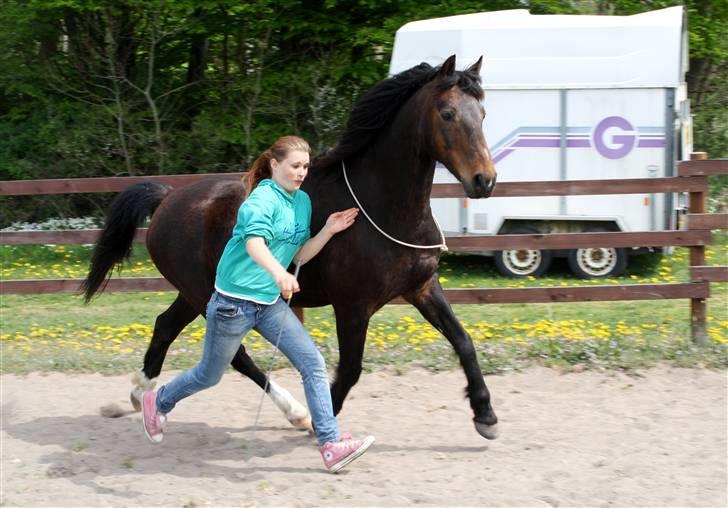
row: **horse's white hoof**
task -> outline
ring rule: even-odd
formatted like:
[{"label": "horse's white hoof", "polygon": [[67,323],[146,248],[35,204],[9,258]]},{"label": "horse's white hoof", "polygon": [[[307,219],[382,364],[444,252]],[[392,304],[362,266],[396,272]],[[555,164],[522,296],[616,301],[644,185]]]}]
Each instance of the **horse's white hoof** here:
[{"label": "horse's white hoof", "polygon": [[308,415],[300,418],[293,418],[289,419],[289,422],[295,429],[305,431],[311,431],[313,430],[311,417]]},{"label": "horse's white hoof", "polygon": [[480,435],[487,439],[491,440],[496,439],[499,435],[499,431],[498,424],[491,425],[483,424],[485,423],[474,422],[476,430]]},{"label": "horse's white hoof", "polygon": [[130,394],[130,401],[135,411],[140,413],[141,409],[141,402],[144,391],[152,391],[156,386],[157,378],[151,379],[150,381],[142,371],[137,371],[132,374],[132,383],[134,386]]},{"label": "horse's white hoof", "polygon": [[132,405],[135,412],[140,412],[142,408],[141,405],[141,396],[142,392],[137,386],[130,392],[130,401]]},{"label": "horse's white hoof", "polygon": [[273,381],[269,379],[268,388],[268,395],[274,403],[286,416],[286,418],[293,427],[300,430],[312,430],[311,418],[307,409],[301,404],[286,390]]}]

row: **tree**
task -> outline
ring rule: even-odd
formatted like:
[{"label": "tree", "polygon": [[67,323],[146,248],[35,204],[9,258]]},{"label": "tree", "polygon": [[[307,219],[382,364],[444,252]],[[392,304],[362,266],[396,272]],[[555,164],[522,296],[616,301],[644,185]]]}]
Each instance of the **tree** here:
[{"label": "tree", "polygon": [[[0,57],[0,179],[173,173],[241,170],[279,135],[290,133],[303,135],[317,151],[333,144],[357,96],[386,76],[396,30],[408,21],[488,10],[527,8],[533,13],[630,14],[678,4],[677,0],[439,0],[178,0],[166,3],[160,0],[8,0],[0,11],[0,43],[5,51]],[[706,150],[713,157],[728,157],[728,111],[724,89],[727,73],[726,1],[688,0],[691,53],[690,92],[695,114],[696,148]],[[101,213],[108,197],[98,195],[74,195],[0,206],[6,220],[39,218],[51,214]]]}]

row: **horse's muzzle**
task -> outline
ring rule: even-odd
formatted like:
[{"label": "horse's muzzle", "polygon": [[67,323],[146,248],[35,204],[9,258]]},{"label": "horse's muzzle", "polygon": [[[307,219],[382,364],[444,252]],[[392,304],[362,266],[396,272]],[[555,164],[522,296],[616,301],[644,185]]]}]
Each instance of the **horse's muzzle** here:
[{"label": "horse's muzzle", "polygon": [[483,173],[479,172],[473,178],[471,185],[464,185],[465,190],[468,197],[476,199],[481,198],[486,198],[491,195],[496,183],[496,176],[488,177]]}]

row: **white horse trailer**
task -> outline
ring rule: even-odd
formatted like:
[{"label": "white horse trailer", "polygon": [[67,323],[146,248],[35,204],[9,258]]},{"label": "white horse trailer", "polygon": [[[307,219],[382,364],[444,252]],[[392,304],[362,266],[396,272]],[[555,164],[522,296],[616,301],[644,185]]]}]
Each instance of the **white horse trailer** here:
[{"label": "white horse trailer", "polygon": [[[487,114],[484,130],[498,171],[498,182],[642,178],[675,176],[677,160],[688,158],[692,148],[690,111],[684,79],[689,60],[684,10],[680,6],[629,16],[532,15],[526,10],[498,11],[419,21],[406,24],[397,31],[389,74],[397,73],[424,61],[436,66],[455,53],[459,67],[466,67],[483,55],[484,106]],[[484,235],[530,233],[600,231],[650,231],[676,228],[678,212],[684,208],[684,196],[669,194],[632,194],[628,195],[461,199],[432,199],[432,210],[445,232]],[[568,256],[571,268],[580,277],[598,277],[617,274],[625,268],[628,254],[646,251],[636,247],[632,249],[580,249],[565,251],[513,250],[493,253],[500,273],[513,276],[543,275],[553,256]],[[455,183],[449,172],[438,164],[434,183]]]}]

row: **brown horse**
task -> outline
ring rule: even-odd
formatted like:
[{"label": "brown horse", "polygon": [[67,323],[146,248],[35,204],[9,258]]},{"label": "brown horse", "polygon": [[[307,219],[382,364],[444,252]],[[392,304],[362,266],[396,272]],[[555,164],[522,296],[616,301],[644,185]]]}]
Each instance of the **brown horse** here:
[{"label": "brown horse", "polygon": [[[456,71],[453,55],[436,69],[424,63],[378,83],[354,106],[346,130],[335,148],[314,162],[303,187],[313,201],[312,234],[318,232],[331,212],[356,206],[352,191],[377,227],[398,240],[420,246],[439,245],[442,235],[432,217],[429,201],[436,162],[440,160],[461,183],[470,199],[490,196],[497,176],[482,130],[484,115],[479,73],[482,59],[464,71]],[[451,342],[464,370],[476,429],[482,436],[493,439],[497,434],[497,421],[471,339],[455,317],[439,283],[437,270],[441,248],[415,248],[392,242],[361,216],[351,228],[333,238],[318,256],[302,268],[299,276],[301,291],[293,298],[293,307],[334,306],[340,355],[336,376],[331,388],[334,410],[338,414],[350,389],[358,381],[369,320],[376,311],[396,297],[403,297]],[[153,387],[168,349],[182,329],[204,311],[213,289],[216,265],[231,232],[244,192],[240,177],[210,178],[174,191],[157,184],[145,183],[131,187],[119,195],[108,213],[106,226],[96,246],[84,288],[87,301],[101,288],[111,268],[129,253],[134,230],[152,212],[146,245],[158,270],[180,291],[174,303],[158,317],[142,371],[138,373],[131,401],[138,404],[139,391]],[[306,410],[283,389],[272,383],[268,393],[294,424],[308,425]],[[262,387],[267,387],[266,375],[257,368],[242,345],[231,365]]]}]

